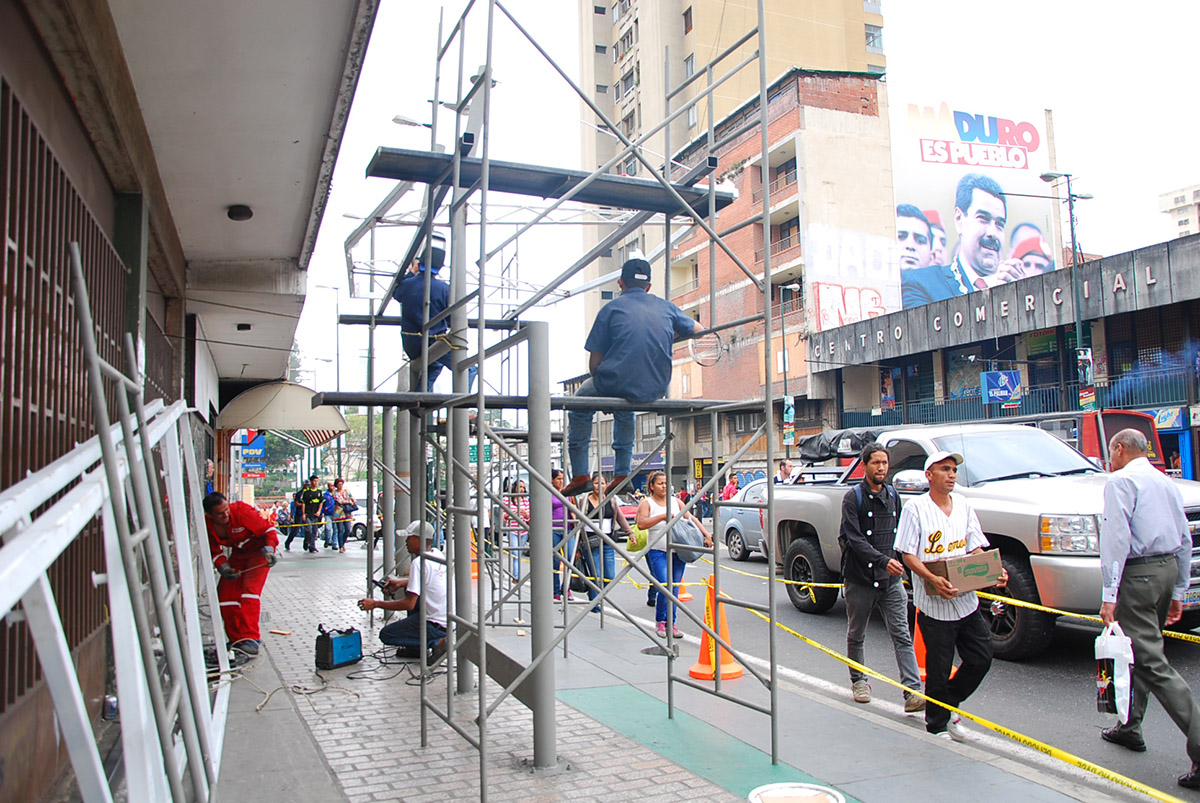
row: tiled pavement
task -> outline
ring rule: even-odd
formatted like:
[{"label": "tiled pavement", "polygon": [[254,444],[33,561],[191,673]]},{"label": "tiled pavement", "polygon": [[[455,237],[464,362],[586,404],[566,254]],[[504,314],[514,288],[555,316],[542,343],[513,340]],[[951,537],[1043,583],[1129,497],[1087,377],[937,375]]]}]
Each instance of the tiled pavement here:
[{"label": "tiled pavement", "polygon": [[[773,768],[763,750],[769,750],[769,730],[762,715],[681,687],[676,690],[677,719],[666,721],[662,658],[642,654],[646,639],[610,614],[602,631],[590,621],[571,633],[571,656],[557,658],[559,770],[531,772],[532,726],[529,711],[511,697],[489,718],[488,801],[637,800],[641,801],[744,800],[748,788],[777,780],[811,780],[799,768],[840,789],[852,801],[960,800],[965,786],[977,800],[991,799],[989,792],[1011,799],[1050,801],[1130,799],[1123,790],[1095,779],[1066,776],[973,747],[940,742],[910,723],[859,710],[793,684],[780,689],[782,764]],[[327,686],[316,694],[302,693],[323,686],[312,665],[317,626],[361,628],[367,657],[378,650],[378,616],[372,628],[353,602],[362,596],[365,554],[356,544],[344,554],[290,552],[272,572],[263,595],[265,653],[244,668],[244,678],[234,681],[218,794],[223,799],[302,802],[313,801],[434,801],[479,799],[480,754],[431,712],[428,747],[420,744],[420,692],[416,664],[383,665],[371,656],[356,666],[322,673]],[[456,721],[472,732],[478,701],[473,693],[454,696]],[[935,769],[953,781],[942,796],[916,778]],[[428,687],[443,709],[448,704],[446,678],[438,677]],[[520,637],[511,628],[496,634],[495,641],[511,645]],[[254,708],[281,685],[297,689],[275,691],[260,712]],[[613,711],[604,701],[622,700],[627,708]],[[863,745],[870,745],[871,762],[862,762]],[[269,629],[292,631],[290,636],[268,635]]]}]

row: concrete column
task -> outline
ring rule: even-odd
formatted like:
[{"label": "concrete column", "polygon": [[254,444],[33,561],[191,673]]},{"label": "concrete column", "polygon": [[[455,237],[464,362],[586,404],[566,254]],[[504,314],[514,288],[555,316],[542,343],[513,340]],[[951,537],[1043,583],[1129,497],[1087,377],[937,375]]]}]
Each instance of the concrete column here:
[{"label": "concrete column", "polygon": [[[453,508],[464,509],[470,505],[471,479],[455,468],[455,463],[467,464],[469,454],[469,420],[467,408],[455,407],[450,411],[449,420],[451,430],[450,447],[453,460],[447,469],[448,483],[448,498]],[[455,583],[456,611],[466,618],[473,607],[473,589],[471,577],[470,517],[455,512],[452,517],[455,543]],[[466,295],[466,208],[464,204],[453,213],[451,221],[451,261],[450,302],[455,303]],[[469,393],[467,370],[462,364],[467,352],[463,349],[455,349],[451,353],[454,394]],[[475,685],[474,665],[464,656],[460,655],[457,664],[457,688],[460,693],[469,692]],[[464,337],[468,330],[466,306],[452,310],[450,320],[450,334]],[[456,190],[455,199],[462,195],[462,190]]]},{"label": "concrete column", "polygon": [[[552,597],[552,498],[550,490],[542,482],[548,482],[551,474],[550,392],[549,371],[549,330],[547,322],[529,322],[528,377],[529,460],[537,478],[532,477],[529,484],[531,525],[529,538],[531,583],[531,647],[533,656],[545,652],[553,640],[555,612]],[[549,768],[557,765],[555,707],[555,667],[553,658],[541,662],[526,681],[531,688],[534,737],[534,767]]]}]

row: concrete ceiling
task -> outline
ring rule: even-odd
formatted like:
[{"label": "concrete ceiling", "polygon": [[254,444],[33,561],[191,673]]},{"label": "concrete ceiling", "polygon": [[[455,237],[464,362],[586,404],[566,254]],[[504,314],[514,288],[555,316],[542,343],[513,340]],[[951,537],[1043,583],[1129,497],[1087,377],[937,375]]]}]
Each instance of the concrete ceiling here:
[{"label": "concrete ceiling", "polygon": [[[328,193],[331,174],[377,6],[377,0],[110,0],[110,6],[186,260],[188,312],[201,315],[221,378],[272,378],[283,377],[305,291],[305,274]],[[254,217],[244,222],[231,221],[225,212],[235,203],[250,206]],[[250,332],[237,332],[237,323],[251,323]]]}]

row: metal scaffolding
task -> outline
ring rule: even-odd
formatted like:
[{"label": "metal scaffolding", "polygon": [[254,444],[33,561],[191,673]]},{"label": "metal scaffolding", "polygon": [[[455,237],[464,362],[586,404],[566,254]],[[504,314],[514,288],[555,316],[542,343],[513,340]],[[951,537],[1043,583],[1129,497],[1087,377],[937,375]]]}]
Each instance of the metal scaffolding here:
[{"label": "metal scaffolding", "polygon": [[[763,313],[720,323],[714,293],[710,291],[706,335],[762,320],[767,344],[772,343],[771,253],[766,248],[761,276],[748,267],[717,231],[716,212],[733,198],[716,187],[714,91],[740,71],[758,64],[763,209],[750,222],[762,225],[764,242],[770,242],[764,2],[757,0],[757,25],[705,66],[666,93],[666,117],[632,140],[581,90],[500,1],[469,2],[446,34],[439,22],[429,152],[379,148],[367,173],[400,182],[347,242],[347,267],[352,279],[356,268],[349,251],[370,230],[374,271],[374,227],[402,195],[418,183],[426,186],[423,212],[400,266],[402,272],[419,252],[428,258],[435,221],[448,217],[452,271],[449,308],[430,322],[430,282],[426,280],[422,355],[412,371],[402,370],[398,392],[378,392],[373,371],[376,326],[400,323],[386,314],[399,273],[369,316],[340,316],[338,324],[369,326],[367,391],[318,393],[313,404],[365,405],[372,430],[376,408],[384,410],[384,456],[377,462],[372,437],[368,436],[368,465],[384,476],[384,572],[393,569],[393,487],[410,493],[409,516],[445,526],[449,597],[447,678],[444,703],[436,698],[422,649],[422,744],[426,744],[429,713],[438,717],[479,750],[480,800],[488,798],[488,717],[512,694],[533,714],[533,769],[549,770],[557,767],[554,654],[589,612],[556,614],[552,593],[552,495],[557,496],[575,518],[564,544],[588,529],[627,561],[610,585],[583,578],[602,604],[621,579],[633,573],[678,605],[677,591],[659,582],[616,541],[551,485],[552,411],[578,409],[662,414],[666,423],[659,449],[670,445],[675,418],[709,415],[714,459],[719,453],[717,417],[724,412],[762,409],[764,423],[706,484],[668,523],[668,531],[708,492],[715,498],[734,462],[765,434],[768,465],[776,459],[771,347],[764,349],[765,393],[753,401],[670,399],[638,405],[619,398],[551,396],[549,325],[522,317],[633,230],[661,214],[666,234],[662,255],[670,299],[671,226],[678,219],[709,234],[709,287],[715,288],[717,250],[741,268],[763,295]],[[494,32],[497,24],[513,25],[621,143],[613,156],[591,173],[492,161],[489,147]],[[612,232],[531,297],[519,302],[511,290],[517,285],[515,250],[519,238],[569,201],[633,210]],[[773,762],[778,762],[775,559],[771,548],[767,604],[722,596],[719,546],[712,547],[715,592],[725,604],[761,612],[769,618],[769,671],[741,662],[770,692],[767,706],[738,697],[716,670],[713,682],[699,682],[676,672],[673,635],[667,634],[668,716],[675,715],[675,683],[706,692],[769,715]],[[669,125],[699,102],[707,102],[707,158],[691,169],[654,165],[644,147],[649,138],[665,130],[670,154]],[[495,245],[489,242],[489,195],[494,190],[555,200]],[[490,629],[526,623],[532,635],[529,658],[507,655],[488,642]],[[477,75],[466,78],[466,31],[483,15],[487,45]],[[447,394],[424,392],[429,365],[450,352],[454,392]],[[499,364],[502,392],[487,393],[482,370],[476,387],[468,388],[468,369],[491,360]],[[446,153],[437,149],[438,106],[455,109],[454,146]],[[455,695],[477,690],[477,714],[469,725],[455,718]],[[525,411],[526,425],[509,432],[492,420],[488,411]],[[441,101],[443,61],[455,57],[458,64],[452,102]],[[653,179],[611,175],[610,170],[633,156]],[[716,644],[739,656],[715,629],[687,608],[679,606]],[[528,503],[528,554],[508,536],[522,528],[524,502]],[[765,512],[767,533],[775,533],[774,486],[768,482]],[[478,246],[468,240],[467,203],[479,211]],[[429,329],[449,315],[449,336],[429,337]],[[615,603],[612,607],[657,644],[656,637]],[[527,496],[503,481],[528,476]],[[477,267],[476,285],[468,290],[466,265]],[[375,501],[372,478],[367,499],[368,521]],[[375,570],[373,556],[368,562],[367,592]],[[666,449],[667,476],[671,477],[671,449]],[[476,337],[469,347],[463,334],[472,329]],[[491,538],[483,539],[491,510]],[[403,433],[394,446],[388,432]],[[472,554],[480,571],[472,579]],[[527,556],[529,572],[519,570]]]}]

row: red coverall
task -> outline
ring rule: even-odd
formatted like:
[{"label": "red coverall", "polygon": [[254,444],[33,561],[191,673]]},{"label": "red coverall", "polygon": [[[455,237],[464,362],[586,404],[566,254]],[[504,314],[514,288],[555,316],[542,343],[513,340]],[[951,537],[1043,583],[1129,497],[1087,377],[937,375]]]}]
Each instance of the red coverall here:
[{"label": "red coverall", "polygon": [[221,613],[228,640],[231,644],[246,639],[260,640],[259,621],[261,602],[261,592],[267,578],[266,556],[261,552],[264,547],[277,547],[279,542],[278,533],[274,525],[264,519],[254,507],[244,502],[237,501],[229,503],[230,519],[225,537],[218,536],[211,521],[206,519],[214,568],[226,563],[240,574],[232,579],[221,577],[218,584],[218,595]]}]

